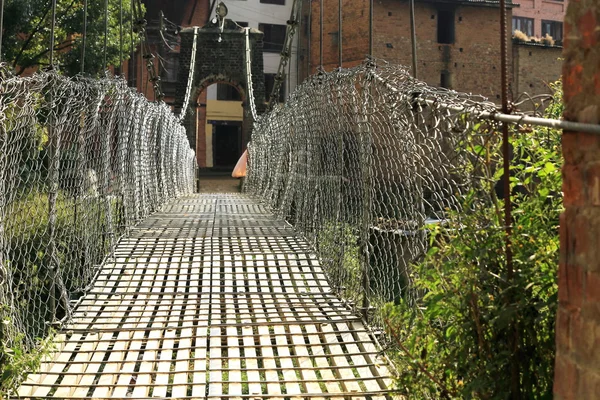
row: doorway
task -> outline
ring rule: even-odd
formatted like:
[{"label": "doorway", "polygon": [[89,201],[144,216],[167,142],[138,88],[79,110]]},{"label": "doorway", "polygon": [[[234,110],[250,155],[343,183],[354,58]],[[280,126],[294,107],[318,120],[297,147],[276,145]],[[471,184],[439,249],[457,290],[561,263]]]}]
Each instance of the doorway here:
[{"label": "doorway", "polygon": [[233,170],[242,153],[242,126],[241,122],[225,121],[213,121],[213,162],[214,168],[225,170]]}]

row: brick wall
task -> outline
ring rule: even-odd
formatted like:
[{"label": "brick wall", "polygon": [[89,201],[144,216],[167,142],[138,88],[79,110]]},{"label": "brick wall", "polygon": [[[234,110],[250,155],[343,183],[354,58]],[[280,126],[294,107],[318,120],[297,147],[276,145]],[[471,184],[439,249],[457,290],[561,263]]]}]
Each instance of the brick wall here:
[{"label": "brick wall", "polygon": [[[417,2],[415,8],[419,78],[432,85],[440,86],[441,71],[448,71],[453,89],[482,94],[497,102],[500,94],[500,68],[499,9],[495,7],[471,6],[456,6],[455,11],[455,43],[447,45],[437,43],[437,23],[438,11],[434,3]],[[374,0],[373,33],[373,52],[375,56],[397,64],[411,66],[411,52],[409,6],[407,1],[389,0]],[[342,5],[343,15],[343,67],[350,67],[361,63],[369,52],[369,1],[344,0]],[[309,7],[304,8],[303,21],[305,25],[309,22],[310,46],[308,51],[308,38],[301,28],[301,52],[304,56],[302,78],[306,77],[306,72],[314,73],[320,62],[320,0],[312,0]],[[338,37],[339,33],[338,14],[338,0],[324,0],[323,31],[323,67],[328,71],[338,67]],[[512,15],[509,9],[508,22]],[[510,22],[507,27],[510,33]]]},{"label": "brick wall", "polygon": [[[182,27],[199,26],[204,26],[208,21],[208,15],[210,7],[210,0],[195,0],[193,1],[186,1],[185,8],[181,24]],[[168,14],[166,18],[169,18]]]},{"label": "brick wall", "polygon": [[[342,0],[342,7],[343,12],[342,29],[343,57],[343,67],[348,68],[359,64],[365,59],[369,52],[369,1]],[[303,9],[302,26],[300,30],[301,47],[305,50],[301,52],[305,58],[301,61],[302,69],[300,78],[303,79],[316,72],[316,68],[320,65],[320,0],[312,0]],[[339,34],[339,0],[323,0],[323,65],[326,71],[331,71],[339,66],[339,48],[338,44]],[[310,50],[308,47],[308,34],[310,39]]]},{"label": "brick wall", "polygon": [[[415,12],[417,43],[418,77],[431,85],[440,86],[442,71],[449,71],[451,88],[460,91],[478,93],[488,97],[493,101],[498,101],[500,93],[500,36],[499,9],[494,7],[459,6],[455,8],[455,44],[438,44],[437,39],[438,10],[434,4],[415,2]],[[389,61],[410,67],[412,63],[409,10],[408,1],[399,2],[395,0],[375,0],[374,23],[374,54]],[[510,22],[511,14],[509,9],[508,19]]]},{"label": "brick wall", "polygon": [[561,77],[562,63],[562,47],[537,45],[518,43],[513,43],[513,64],[514,68],[513,85],[513,90],[514,94],[526,92],[532,95],[547,94],[551,92],[547,84],[557,81]]},{"label": "brick wall", "polygon": [[[591,400],[600,398],[600,247],[597,242],[600,237],[600,165],[600,135],[566,131],[563,135],[563,151],[565,162],[563,169],[563,186],[565,210],[560,222],[561,256],[559,271],[559,308],[557,317],[556,336],[557,351],[555,369],[554,398],[558,400]],[[566,120],[594,123],[600,123],[600,9],[597,0],[581,0],[570,3],[565,20],[565,39],[563,77],[565,106],[564,115]]]}]

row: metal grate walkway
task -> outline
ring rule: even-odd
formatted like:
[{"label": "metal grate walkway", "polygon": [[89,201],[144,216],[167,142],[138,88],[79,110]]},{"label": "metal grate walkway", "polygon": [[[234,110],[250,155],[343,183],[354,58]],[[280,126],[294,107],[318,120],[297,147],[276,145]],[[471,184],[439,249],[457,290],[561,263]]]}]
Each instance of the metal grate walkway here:
[{"label": "metal grate walkway", "polygon": [[60,351],[43,364],[40,372],[31,376],[18,392],[22,398],[98,399],[121,398],[303,399],[308,398],[346,399],[388,399],[389,373],[376,345],[360,320],[337,298],[331,294],[325,277],[316,257],[288,224],[275,218],[263,207],[244,195],[228,194],[201,194],[180,199],[144,221],[117,245],[114,261],[104,265],[93,288],[75,308],[73,323],[60,334]]}]

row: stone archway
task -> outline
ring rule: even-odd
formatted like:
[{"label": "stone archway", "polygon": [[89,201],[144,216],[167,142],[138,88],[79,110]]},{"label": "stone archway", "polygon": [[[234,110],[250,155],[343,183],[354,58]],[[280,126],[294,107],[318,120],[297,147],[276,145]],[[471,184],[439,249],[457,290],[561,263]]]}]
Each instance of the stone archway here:
[{"label": "stone archway", "polygon": [[[235,143],[231,143],[232,147],[228,158],[235,157],[234,163],[226,163],[226,167],[233,167],[247,146],[249,132],[253,123],[251,116],[246,107],[247,103],[247,94],[244,87],[240,83],[232,81],[222,75],[211,76],[200,82],[196,91],[197,95],[196,104],[199,105],[195,108],[196,114],[196,118],[191,122],[195,124],[196,147],[195,145],[198,165],[202,168],[215,168],[224,167],[223,163],[217,162],[216,157],[217,138],[216,136],[218,129],[216,124],[234,125],[242,125],[237,128],[236,139]],[[224,118],[222,116],[215,116],[215,112],[210,110],[211,104],[214,106],[214,99],[211,101],[207,99],[207,95],[209,87],[218,84],[225,84],[234,88],[240,97],[237,108],[241,102],[243,111],[241,121],[236,118],[234,123],[230,118]],[[219,103],[228,104],[226,107],[230,112],[233,101],[219,101]],[[223,113],[223,106],[220,106],[218,113]],[[223,125],[219,125],[222,129]]]},{"label": "stone archway", "polygon": [[[197,48],[190,99],[198,99],[189,103],[184,122],[192,148],[196,150],[199,167],[205,167],[205,157],[201,151],[206,151],[204,144],[205,134],[203,125],[197,122],[202,118],[206,119],[206,89],[211,85],[217,83],[226,83],[235,87],[242,95],[244,112],[242,134],[244,149],[250,139],[252,127],[252,120],[247,99],[248,85],[246,81],[245,56],[245,31],[231,20],[225,20],[224,28],[222,33],[217,24],[210,22],[198,30],[197,41]],[[266,99],[263,66],[263,33],[252,28],[249,34],[251,54],[251,66],[253,90],[257,113],[261,114],[266,108]],[[194,35],[194,28],[187,28],[181,31],[181,42],[179,76],[177,94],[175,100],[175,112],[181,112],[187,87]]]}]

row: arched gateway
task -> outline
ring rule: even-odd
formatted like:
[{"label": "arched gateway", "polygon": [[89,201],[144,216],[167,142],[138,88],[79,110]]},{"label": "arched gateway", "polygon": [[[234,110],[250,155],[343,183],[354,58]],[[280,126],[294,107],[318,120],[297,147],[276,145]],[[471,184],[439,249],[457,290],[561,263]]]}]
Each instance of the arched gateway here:
[{"label": "arched gateway", "polygon": [[[248,86],[246,70],[246,41],[244,29],[231,20],[226,19],[222,31],[218,23],[210,22],[196,32],[196,55],[191,87],[190,99],[184,121],[190,144],[195,149],[198,165],[202,168],[207,166],[207,158],[212,157],[210,153],[212,149],[208,148],[207,143],[212,143],[212,138],[208,138],[205,130],[206,122],[206,90],[211,84],[222,83],[233,86],[240,95],[243,104],[243,116],[240,145],[235,151],[244,150],[249,140],[252,127],[252,118],[248,96]],[[251,70],[254,98],[257,114],[264,112],[266,105],[263,65],[263,33],[252,28],[249,33],[251,56]],[[179,61],[179,79],[175,101],[175,112],[182,112],[187,88],[194,38],[194,28],[184,28],[181,33],[181,41]]]}]

